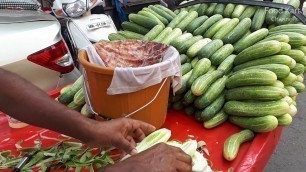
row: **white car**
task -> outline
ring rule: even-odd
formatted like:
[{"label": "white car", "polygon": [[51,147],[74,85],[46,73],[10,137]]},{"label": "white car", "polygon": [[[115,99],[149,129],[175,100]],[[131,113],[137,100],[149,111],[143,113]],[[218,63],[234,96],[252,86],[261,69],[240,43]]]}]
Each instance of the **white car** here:
[{"label": "white car", "polygon": [[4,69],[15,73],[19,75],[45,91],[49,91],[73,82],[80,76],[80,72],[74,67],[73,62],[66,44],[61,35],[61,27],[56,18],[49,14],[41,11],[31,10],[12,10],[0,9],[0,67]]}]

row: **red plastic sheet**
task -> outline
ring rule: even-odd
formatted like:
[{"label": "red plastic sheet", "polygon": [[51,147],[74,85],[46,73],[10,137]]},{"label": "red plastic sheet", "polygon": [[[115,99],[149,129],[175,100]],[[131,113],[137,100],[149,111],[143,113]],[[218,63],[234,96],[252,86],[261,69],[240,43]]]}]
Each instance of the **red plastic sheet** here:
[{"label": "red plastic sheet", "polygon": [[[279,127],[275,130],[271,132],[262,134],[257,134],[253,141],[242,145],[236,159],[231,162],[226,161],[222,156],[223,145],[227,137],[241,130],[241,129],[229,123],[228,122],[214,129],[208,130],[203,127],[201,123],[195,121],[193,117],[187,116],[182,112],[178,111],[169,110],[164,127],[170,129],[172,132],[172,138],[184,141],[187,139],[195,139],[198,141],[202,140],[206,142],[210,156],[205,155],[205,157],[211,161],[213,170],[226,171],[232,169],[236,172],[258,172],[263,170],[275,148],[282,132],[282,127]],[[11,129],[8,125],[6,115],[0,114],[0,150],[11,150],[16,151],[15,144],[18,140],[23,140],[22,146],[26,147],[34,145],[34,140],[41,137],[41,135],[52,138],[52,139],[42,139],[43,147],[51,146],[51,145],[57,142],[53,138],[62,139],[66,139],[58,133],[32,126],[30,126],[20,129]],[[53,96],[58,96],[58,89],[49,94]]]}]

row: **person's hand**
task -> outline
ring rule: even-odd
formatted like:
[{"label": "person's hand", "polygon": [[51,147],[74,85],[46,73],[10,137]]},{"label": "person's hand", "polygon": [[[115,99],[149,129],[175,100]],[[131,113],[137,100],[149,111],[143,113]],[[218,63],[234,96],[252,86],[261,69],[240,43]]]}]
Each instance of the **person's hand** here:
[{"label": "person's hand", "polygon": [[167,145],[163,143],[161,143],[152,147],[147,150],[132,156],[124,161],[121,161],[113,165],[108,166],[101,171],[106,172],[115,172],[119,171],[134,172],[192,172],[192,158],[186,154],[179,148]]},{"label": "person's hand", "polygon": [[151,125],[144,122],[127,118],[121,118],[103,122],[96,122],[92,128],[93,137],[85,144],[95,147],[108,146],[113,146],[117,148],[122,150],[124,153],[133,154],[137,153],[135,147],[136,147],[136,143],[142,141],[145,137],[147,135],[154,131],[155,127]]}]

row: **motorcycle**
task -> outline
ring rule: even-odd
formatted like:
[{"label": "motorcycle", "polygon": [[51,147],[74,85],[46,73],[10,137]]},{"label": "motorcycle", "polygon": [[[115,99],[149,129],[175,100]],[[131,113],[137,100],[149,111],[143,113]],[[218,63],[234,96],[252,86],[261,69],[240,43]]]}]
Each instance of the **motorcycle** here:
[{"label": "motorcycle", "polygon": [[[59,20],[63,19],[65,24],[63,31],[67,37],[68,40],[65,42],[69,42],[70,49],[76,66],[78,66],[78,62],[77,57],[78,51],[90,44],[98,42],[104,40],[108,40],[108,35],[112,33],[116,33],[117,31],[116,27],[112,19],[109,15],[103,14],[105,10],[101,9],[105,6],[104,0],[55,0],[52,6],[52,10],[54,14]],[[95,10],[95,13],[91,12]]]}]

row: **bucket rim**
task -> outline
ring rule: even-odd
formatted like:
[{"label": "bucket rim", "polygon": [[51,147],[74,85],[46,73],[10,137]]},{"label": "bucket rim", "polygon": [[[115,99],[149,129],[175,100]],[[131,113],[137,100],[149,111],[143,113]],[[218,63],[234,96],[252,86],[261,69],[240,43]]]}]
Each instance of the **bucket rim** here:
[{"label": "bucket rim", "polygon": [[96,64],[90,63],[88,60],[88,56],[86,50],[80,50],[78,54],[78,58],[80,62],[83,66],[85,70],[88,70],[103,74],[111,75],[115,74],[114,73],[115,68],[112,68],[100,66]]},{"label": "bucket rim", "polygon": [[[98,71],[100,71],[99,73],[110,74],[108,75],[113,75],[114,72],[116,68],[132,68],[132,70],[140,70],[154,68],[162,66],[166,66],[174,60],[178,60],[173,58],[179,58],[179,54],[178,56],[174,56],[171,58],[166,60],[152,65],[139,67],[117,67],[115,68],[105,67],[95,64],[89,62],[88,60],[88,56],[86,50],[80,50],[78,56],[80,61],[82,65],[86,66],[86,69],[91,69],[97,72]],[[178,54],[178,52],[173,46],[169,46],[166,52],[170,50],[171,49],[175,52],[176,50]],[[101,68],[103,70],[105,71],[101,72]]]}]

